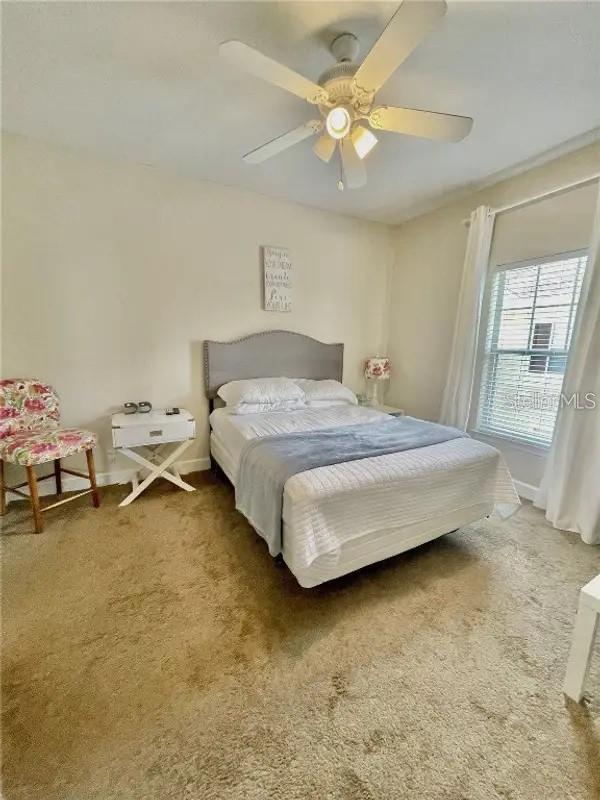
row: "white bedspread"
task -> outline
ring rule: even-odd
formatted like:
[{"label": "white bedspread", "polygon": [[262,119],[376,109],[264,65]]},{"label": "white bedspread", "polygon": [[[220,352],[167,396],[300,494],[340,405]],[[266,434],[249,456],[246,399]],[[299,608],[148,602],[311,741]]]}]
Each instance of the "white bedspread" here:
[{"label": "white bedspread", "polygon": [[297,411],[260,413],[244,415],[236,415],[228,413],[225,408],[215,409],[210,416],[210,423],[213,430],[235,459],[236,469],[239,460],[239,456],[245,442],[258,437],[356,424],[363,422],[374,422],[388,415],[371,408],[353,405],[346,405],[320,409],[309,408]]},{"label": "white bedspread", "polygon": [[[287,481],[284,494],[283,511],[286,562],[299,570],[310,568],[314,539],[327,536],[332,544],[328,557],[334,565],[344,544],[371,532],[430,522],[436,523],[445,516],[471,508],[496,512],[505,517],[514,512],[520,503],[511,478],[500,453],[489,445],[470,439],[459,439],[414,450],[323,467],[297,474]],[[214,434],[229,456],[231,477],[235,481],[240,452],[248,439],[283,433],[375,421],[382,413],[372,409],[352,406],[327,409],[278,412],[239,416],[228,414],[225,409],[214,410],[210,419]]]}]

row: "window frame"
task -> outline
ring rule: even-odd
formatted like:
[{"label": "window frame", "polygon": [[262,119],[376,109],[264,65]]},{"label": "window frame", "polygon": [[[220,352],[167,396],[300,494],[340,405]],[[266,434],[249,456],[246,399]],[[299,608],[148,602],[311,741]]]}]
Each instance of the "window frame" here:
[{"label": "window frame", "polygon": [[[495,265],[489,264],[486,274],[486,278],[482,294],[479,323],[478,325],[475,366],[471,388],[471,401],[467,429],[470,434],[476,437],[507,442],[518,447],[534,453],[547,454],[552,445],[539,442],[533,442],[527,439],[501,432],[481,430],[477,429],[477,422],[480,390],[484,364],[486,336],[490,314],[491,294],[494,278],[497,273],[525,267],[533,267],[555,261],[577,258],[584,258],[589,259],[589,248],[578,249],[551,254]],[[540,354],[550,357],[554,351],[540,351]],[[575,314],[579,309],[579,302]],[[572,341],[569,345],[569,353]],[[586,261],[586,270],[588,265]]]}]

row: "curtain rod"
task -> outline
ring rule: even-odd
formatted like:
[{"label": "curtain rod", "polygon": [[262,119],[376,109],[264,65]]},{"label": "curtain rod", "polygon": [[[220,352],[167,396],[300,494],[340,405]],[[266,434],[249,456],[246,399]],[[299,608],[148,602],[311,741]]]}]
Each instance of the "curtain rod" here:
[{"label": "curtain rod", "polygon": [[[492,213],[497,215],[518,208],[526,206],[546,198],[561,194],[568,191],[600,180],[600,172],[545,192],[543,193],[528,197],[524,199],[508,205],[492,209]],[[470,223],[470,218],[466,218],[461,221],[467,227]]]}]

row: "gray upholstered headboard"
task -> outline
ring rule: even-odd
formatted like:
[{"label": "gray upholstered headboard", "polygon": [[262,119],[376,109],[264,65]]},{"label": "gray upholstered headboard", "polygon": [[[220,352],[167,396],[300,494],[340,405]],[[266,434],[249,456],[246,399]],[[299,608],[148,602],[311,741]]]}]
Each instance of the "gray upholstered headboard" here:
[{"label": "gray upholstered headboard", "polygon": [[342,380],[344,344],[327,344],[298,333],[280,330],[256,333],[230,342],[204,341],[204,367],[206,394],[211,399],[215,398],[220,387],[230,381],[243,379],[281,376],[294,378],[329,379]]}]

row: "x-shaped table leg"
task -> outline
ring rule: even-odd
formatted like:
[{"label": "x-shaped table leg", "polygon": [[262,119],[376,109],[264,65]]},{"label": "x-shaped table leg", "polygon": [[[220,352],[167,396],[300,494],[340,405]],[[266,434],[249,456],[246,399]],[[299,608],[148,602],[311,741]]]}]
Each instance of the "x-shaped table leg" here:
[{"label": "x-shaped table leg", "polygon": [[166,471],[171,466],[190,444],[192,440],[188,440],[183,442],[160,463],[156,464],[129,448],[121,448],[120,452],[150,471],[148,475],[119,505],[124,506],[128,505],[146,489],[156,478],[161,477],[165,478],[186,491],[195,491],[194,487],[182,480],[178,473]]}]

